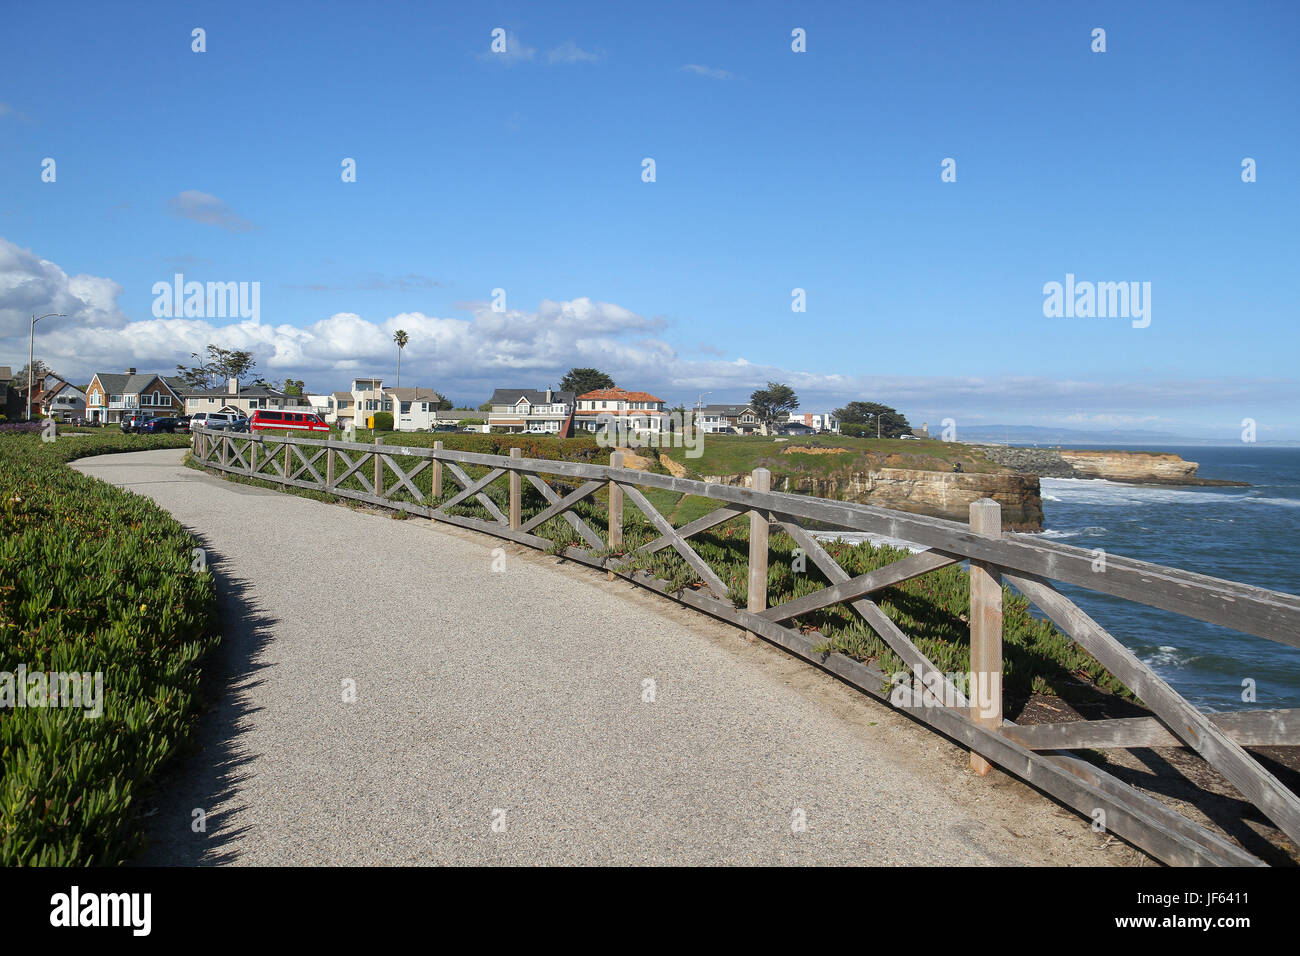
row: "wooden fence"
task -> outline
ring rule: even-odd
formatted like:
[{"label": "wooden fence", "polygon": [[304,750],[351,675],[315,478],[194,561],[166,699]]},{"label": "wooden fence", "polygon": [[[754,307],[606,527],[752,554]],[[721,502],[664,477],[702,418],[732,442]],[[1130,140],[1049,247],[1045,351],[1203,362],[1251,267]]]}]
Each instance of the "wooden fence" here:
[{"label": "wooden fence", "polygon": [[[1300,799],[1243,748],[1300,744],[1300,710],[1255,710],[1224,714],[1201,713],[1056,587],[1063,582],[1300,648],[1300,597],[1108,554],[1100,571],[1095,552],[1001,530],[999,506],[988,498],[972,503],[969,525],[851,503],[771,491],[767,469],[754,470],[751,487],[734,487],[625,469],[619,452],[612,453],[610,466],[525,458],[516,447],[508,457],[434,448],[396,446],[200,429],[193,434],[194,456],[216,471],[332,494],[484,532],[606,570],[745,629],[833,673],[864,692],[893,705],[970,749],[972,769],[980,774],[997,765],[1165,862],[1177,865],[1263,865],[1256,856],[1072,753],[1089,748],[1186,747],[1197,752],[1291,840],[1300,843]],[[1018,725],[1002,716],[1002,582],[1010,583],[1135,694],[1156,717]],[[970,670],[985,692],[968,700],[871,598],[872,593],[964,560],[970,562]],[[842,603],[850,607],[912,670],[917,680],[900,686],[875,667],[838,653],[819,652],[817,637],[786,624],[800,615]],[[738,608],[720,577],[691,546],[691,537],[745,514],[750,517],[748,601]],[[768,531],[774,525],[788,534],[831,583],[815,592],[768,608]],[[851,576],[824,548],[808,527],[874,533],[912,543],[923,550],[869,573]],[[677,528],[650,503],[642,489],[658,489],[708,498],[720,507]],[[636,558],[672,547],[698,577],[697,587],[683,587],[628,567]],[[624,502],[631,501],[660,536],[623,554]],[[607,528],[592,528],[574,508],[600,491],[607,491]],[[533,533],[559,517],[586,546],[565,545]],[[525,520],[521,504],[524,481],[543,497],[545,506]],[[487,493],[504,476],[509,487],[505,511]],[[560,494],[542,476],[573,489]],[[458,487],[443,490],[448,475]],[[471,505],[483,516],[464,514]]]}]

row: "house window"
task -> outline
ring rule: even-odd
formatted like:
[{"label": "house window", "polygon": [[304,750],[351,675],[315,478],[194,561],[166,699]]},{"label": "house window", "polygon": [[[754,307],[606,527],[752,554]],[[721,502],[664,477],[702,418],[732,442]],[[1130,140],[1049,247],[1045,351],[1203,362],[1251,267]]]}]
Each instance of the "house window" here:
[{"label": "house window", "polygon": [[409,414],[411,411],[411,402],[401,402],[400,405],[400,414]]},{"label": "house window", "polygon": [[382,410],[391,412],[393,407],[391,399],[384,399],[382,403]]}]

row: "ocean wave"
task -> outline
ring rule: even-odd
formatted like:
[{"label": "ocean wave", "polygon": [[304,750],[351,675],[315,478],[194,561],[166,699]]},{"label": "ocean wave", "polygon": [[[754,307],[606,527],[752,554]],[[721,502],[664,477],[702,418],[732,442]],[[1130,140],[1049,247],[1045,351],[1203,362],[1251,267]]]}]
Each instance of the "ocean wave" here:
[{"label": "ocean wave", "polygon": [[1107,532],[1106,528],[1099,526],[1088,526],[1083,528],[1067,529],[1048,529],[1037,533],[1042,537],[1052,539],[1066,539],[1080,536],[1091,537],[1103,535]]},{"label": "ocean wave", "polygon": [[863,543],[867,543],[878,546],[883,545],[904,549],[917,553],[926,549],[901,539],[874,533],[862,532],[849,532],[817,532],[813,535],[818,541],[827,542],[841,540],[848,544],[855,545]]},{"label": "ocean wave", "polygon": [[1237,490],[1220,492],[1188,487],[1160,485],[1131,485],[1100,479],[1074,479],[1040,478],[1040,485],[1044,498],[1067,504],[1083,504],[1110,507],[1137,505],[1201,503],[1231,504],[1248,500],[1250,496]]},{"label": "ocean wave", "polygon": [[1248,502],[1285,507],[1300,507],[1300,500],[1288,498],[1279,498],[1268,496],[1247,496],[1244,500]]}]

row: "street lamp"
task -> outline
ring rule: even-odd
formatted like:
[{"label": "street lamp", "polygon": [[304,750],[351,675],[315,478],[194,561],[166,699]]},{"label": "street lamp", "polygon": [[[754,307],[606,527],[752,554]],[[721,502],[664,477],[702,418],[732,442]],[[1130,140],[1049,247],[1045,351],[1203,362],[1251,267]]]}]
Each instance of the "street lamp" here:
[{"label": "street lamp", "polygon": [[39,316],[32,315],[31,321],[29,343],[29,360],[27,372],[26,419],[31,420],[31,410],[34,370],[33,366],[34,358],[34,329],[37,322],[47,317],[66,316],[62,313],[49,313]]}]

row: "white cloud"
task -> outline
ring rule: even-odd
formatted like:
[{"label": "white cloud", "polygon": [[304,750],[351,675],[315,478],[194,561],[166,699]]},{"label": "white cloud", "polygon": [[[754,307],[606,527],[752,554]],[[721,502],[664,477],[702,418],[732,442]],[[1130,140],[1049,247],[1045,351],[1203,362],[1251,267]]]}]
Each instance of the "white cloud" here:
[{"label": "white cloud", "polygon": [[46,313],[66,313],[68,318],[46,318],[39,327],[44,332],[60,325],[92,325],[108,328],[121,328],[128,319],[117,307],[116,300],[122,288],[110,279],[84,275],[68,276],[60,267],[0,237],[0,339],[16,336],[24,338],[28,335],[31,316]]},{"label": "white cloud", "polygon": [[601,55],[583,50],[572,40],[568,40],[547,52],[547,63],[552,64],[593,63],[601,61]]},{"label": "white cloud", "polygon": [[734,75],[728,71],[722,69],[714,68],[698,64],[686,64],[681,69],[686,72],[689,72],[719,80],[730,80],[734,78]]},{"label": "white cloud", "polygon": [[[650,390],[676,405],[709,391],[713,402],[738,401],[770,380],[791,384],[806,410],[833,408],[855,399],[878,400],[897,407],[916,422],[954,417],[959,423],[1073,424],[1085,427],[1172,427],[1186,434],[1208,433],[1212,420],[1267,416],[1257,410],[1300,408],[1300,383],[1293,379],[1152,379],[1122,382],[1029,376],[846,375],[835,370],[833,354],[812,370],[785,367],[746,357],[687,359],[661,337],[667,323],[619,305],[586,297],[541,301],[536,308],[494,312],[487,302],[462,303],[467,317],[440,317],[412,311],[374,320],[352,312],[335,313],[304,326],[243,321],[225,324],[194,318],[129,320],[116,306],[121,287],[111,279],[86,275],[68,276],[57,265],[0,238],[0,363],[18,368],[25,363],[29,314],[68,311],[68,319],[48,319],[38,327],[38,356],[73,380],[87,380],[92,372],[130,367],[168,372],[211,344],[253,351],[263,376],[304,378],[312,390],[333,390],[356,374],[393,375],[396,359],[393,331],[404,328],[410,339],[402,358],[403,383],[429,385],[455,398],[483,400],[495,387],[546,387],[572,366],[599,366],[623,386]],[[1282,426],[1295,432],[1298,424],[1289,412]]]},{"label": "white cloud", "polygon": [[214,225],[232,232],[245,232],[254,228],[254,224],[234,213],[225,201],[213,195],[195,190],[185,190],[168,201],[169,210],[178,217],[205,224]]}]

